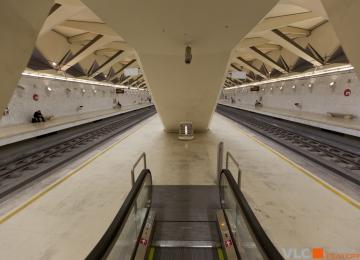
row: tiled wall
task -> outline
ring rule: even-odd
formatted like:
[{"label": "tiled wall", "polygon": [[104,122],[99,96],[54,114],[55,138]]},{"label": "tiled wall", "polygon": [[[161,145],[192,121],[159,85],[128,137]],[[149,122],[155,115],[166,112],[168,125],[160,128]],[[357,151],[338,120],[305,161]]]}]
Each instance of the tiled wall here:
[{"label": "tiled wall", "polygon": [[[3,116],[0,122],[0,127],[25,123],[30,122],[34,111],[39,110],[46,116],[51,116],[58,117],[74,115],[96,111],[113,109],[119,101],[124,108],[141,104],[149,103],[148,101],[149,93],[144,91],[126,89],[124,94],[116,94],[115,89],[111,87],[64,81],[53,79],[36,78],[27,76],[23,76],[19,82],[8,107],[9,114]],[[33,99],[34,95],[38,95],[38,102]]]},{"label": "tiled wall", "polygon": [[[323,114],[328,112],[350,114],[360,118],[360,83],[354,72],[347,72],[332,75],[320,76],[313,78],[300,79],[293,81],[280,82],[263,85],[259,85],[261,90],[257,92],[250,91],[250,88],[241,88],[223,91],[220,97],[220,101],[228,102],[237,105],[254,106],[256,100],[262,99],[262,104],[264,108],[274,108],[293,111],[302,111]],[[351,89],[351,96],[344,95],[344,89]],[[332,88],[330,82],[336,82]],[[309,89],[309,84],[313,85]],[[299,103],[296,107],[295,103]]]}]

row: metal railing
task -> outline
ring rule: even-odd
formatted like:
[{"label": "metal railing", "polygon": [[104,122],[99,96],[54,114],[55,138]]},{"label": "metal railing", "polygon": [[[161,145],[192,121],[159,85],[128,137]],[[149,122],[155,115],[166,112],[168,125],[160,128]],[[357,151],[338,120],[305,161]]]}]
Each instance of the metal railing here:
[{"label": "metal railing", "polygon": [[236,165],[238,172],[238,185],[240,189],[241,187],[241,171],[239,163],[237,162],[233,155],[229,152],[227,152],[226,155],[226,169],[229,170],[229,160],[230,158],[235,165]]},{"label": "metal railing", "polygon": [[133,166],[131,170],[131,176],[132,186],[134,186],[135,182],[135,170],[138,165],[141,161],[142,159],[144,163],[144,168],[142,169],[147,169],[146,157],[146,153],[144,151],[137,160]]},{"label": "metal railing", "polygon": [[217,163],[217,180],[219,184],[219,177],[223,167],[223,142],[220,142],[218,146]]},{"label": "metal railing", "polygon": [[[238,172],[238,184],[240,189],[241,187],[241,176],[242,174],[239,163],[236,160],[232,154],[228,151],[227,150],[226,155],[225,169],[229,170],[229,162],[230,160],[234,163],[237,168]],[[221,172],[223,168],[223,160],[224,146],[223,142],[220,142],[218,146],[218,152],[217,165],[218,181],[219,183],[219,177]]]}]

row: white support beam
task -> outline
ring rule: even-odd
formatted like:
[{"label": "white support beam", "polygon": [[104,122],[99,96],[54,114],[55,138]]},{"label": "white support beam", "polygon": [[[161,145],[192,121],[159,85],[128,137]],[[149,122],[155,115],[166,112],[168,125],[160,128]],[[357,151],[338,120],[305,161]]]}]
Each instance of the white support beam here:
[{"label": "white support beam", "polygon": [[[234,64],[232,62],[231,67],[238,71],[242,71],[240,72],[245,71],[241,69]],[[254,81],[254,79],[252,78],[246,73],[247,80],[252,81]]]},{"label": "white support beam", "polygon": [[305,13],[301,13],[289,15],[267,18],[265,19],[255,27],[247,37],[251,37],[252,34],[256,34],[256,33],[268,31],[281,28],[286,27],[292,24],[312,19],[321,17],[319,14],[311,12],[307,12]]},{"label": "white support beam", "polygon": [[123,66],[117,71],[115,73],[110,79],[110,81],[116,78],[119,73],[120,73],[128,67],[132,65],[132,64],[136,62],[136,59],[134,59],[128,62],[128,63]]},{"label": "white support beam", "polygon": [[310,35],[310,31],[305,29],[290,26],[286,26],[286,27],[281,28],[281,30],[284,34],[291,35],[299,37],[308,37]]},{"label": "white support beam", "polygon": [[241,65],[249,70],[265,79],[269,78],[264,74],[257,68],[247,61],[240,57],[238,57],[237,60]]},{"label": "white support beam", "polygon": [[126,77],[126,80],[122,81],[122,84],[126,86],[130,83],[130,81],[136,77],[137,76],[130,76]]},{"label": "white support beam", "polygon": [[311,63],[315,66],[319,66],[323,65],[320,61],[315,58],[312,54],[303,48],[294,41],[289,38],[278,30],[273,30],[268,32],[264,33],[264,37],[275,43],[280,45],[289,51],[293,53],[299,57]]},{"label": "white support beam", "polygon": [[120,55],[124,52],[121,50],[117,52],[104,63],[96,70],[94,72],[90,77],[95,77],[99,74],[108,70],[115,64],[119,62],[123,57]]},{"label": "white support beam", "polygon": [[84,59],[93,53],[98,49],[109,43],[113,40],[113,37],[98,35],[90,42],[78,51],[67,63],[63,64],[60,68],[60,70],[65,71],[71,67],[72,66]]},{"label": "white support beam", "polygon": [[119,52],[119,49],[107,48],[103,48],[105,49],[100,49],[95,51],[94,54],[97,56],[106,56],[108,57],[114,55],[118,50]]},{"label": "white support beam", "polygon": [[287,73],[287,71],[276,62],[267,55],[255,47],[252,47],[248,49],[251,55],[257,59],[265,63],[266,64],[282,73]]},{"label": "white support beam", "polygon": [[[281,2],[289,3],[297,5],[309,10],[313,12],[314,13],[318,14],[318,15],[327,19],[328,17],[327,13],[324,8],[321,2],[321,0],[281,0]],[[342,1],[334,0],[337,1],[340,3],[344,2]]]},{"label": "white support beam", "polygon": [[86,43],[92,40],[92,39],[97,35],[92,33],[86,32],[87,33],[83,33],[69,37],[67,39],[71,44],[78,43],[82,43],[86,42]]},{"label": "white support beam", "polygon": [[240,50],[241,49],[246,49],[253,46],[256,46],[268,43],[269,41],[270,40],[260,37],[254,37],[252,38],[245,38],[242,40],[240,42],[237,46],[236,49]]},{"label": "white support beam", "polygon": [[94,22],[74,21],[66,21],[62,23],[61,22],[60,26],[65,27],[81,30],[82,30],[96,34],[102,34],[100,35],[110,36],[115,38],[114,41],[116,40],[119,41],[123,41],[123,39],[107,25],[103,23]]},{"label": "white support beam", "polygon": [[74,16],[84,10],[87,7],[82,4],[81,5],[80,1],[73,4],[64,4],[57,8],[53,13],[48,16],[39,34],[39,38],[40,37],[51,30],[56,26],[60,24]]},{"label": "white support beam", "polygon": [[[282,47],[281,46],[276,44],[272,44],[268,43],[269,44],[263,44],[258,46],[254,45],[255,46],[259,49],[261,49],[261,51],[266,52],[273,51],[277,51],[281,50]],[[252,47],[251,45],[250,47]]]}]

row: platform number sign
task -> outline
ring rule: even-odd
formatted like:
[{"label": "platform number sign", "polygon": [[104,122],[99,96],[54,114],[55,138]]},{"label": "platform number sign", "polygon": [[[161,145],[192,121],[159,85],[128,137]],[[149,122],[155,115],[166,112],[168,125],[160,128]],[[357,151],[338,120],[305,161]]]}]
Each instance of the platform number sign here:
[{"label": "platform number sign", "polygon": [[351,89],[350,88],[346,88],[344,91],[344,96],[347,97],[351,95]]}]

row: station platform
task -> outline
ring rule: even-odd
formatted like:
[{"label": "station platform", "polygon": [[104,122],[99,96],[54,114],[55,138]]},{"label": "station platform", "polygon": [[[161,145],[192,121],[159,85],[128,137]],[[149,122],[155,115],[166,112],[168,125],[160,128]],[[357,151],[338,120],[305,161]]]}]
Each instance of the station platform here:
[{"label": "station platform", "polygon": [[84,259],[97,243],[113,219],[131,188],[131,180],[130,171],[135,161],[142,152],[147,152],[148,168],[152,171],[154,185],[212,185],[217,183],[216,164],[218,142],[223,141],[226,149],[231,152],[239,162],[242,169],[242,189],[258,219],[268,235],[280,252],[291,249],[315,248],[348,249],[360,251],[359,227],[360,223],[360,204],[272,150],[249,134],[240,129],[237,124],[215,113],[208,132],[195,135],[195,139],[191,141],[179,141],[176,134],[164,132],[159,116],[154,116],[144,122],[141,127],[131,130],[126,138],[114,143],[23,204],[0,218],[0,259]]},{"label": "station platform", "polygon": [[282,109],[271,108],[265,107],[261,107],[255,108],[254,106],[241,104],[232,104],[229,102],[220,101],[219,104],[241,109],[248,111],[270,116],[294,122],[312,126],[337,132],[347,134],[353,136],[360,137],[360,120],[357,118],[352,119],[348,119],[336,117],[332,117],[328,115],[324,114],[315,113],[300,111],[293,111]]},{"label": "station platform", "polygon": [[125,106],[120,109],[115,109],[103,110],[92,112],[84,113],[76,115],[57,117],[45,122],[35,123],[36,124],[31,123],[18,125],[13,125],[4,127],[0,127],[0,146],[9,144],[43,135],[58,131],[72,127],[117,115],[138,109],[153,105],[153,104],[145,103],[147,104],[140,104]]}]

